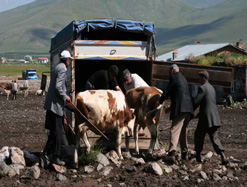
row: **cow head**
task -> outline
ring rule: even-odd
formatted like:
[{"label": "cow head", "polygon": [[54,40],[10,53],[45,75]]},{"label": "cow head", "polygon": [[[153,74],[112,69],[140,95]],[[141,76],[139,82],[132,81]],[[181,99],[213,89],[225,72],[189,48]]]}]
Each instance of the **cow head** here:
[{"label": "cow head", "polygon": [[134,109],[130,109],[131,117],[130,119],[124,121],[126,122],[124,122],[125,124],[123,128],[122,134],[128,133],[127,134],[127,136],[133,136],[134,126],[135,122],[135,118],[136,118],[134,113]]}]

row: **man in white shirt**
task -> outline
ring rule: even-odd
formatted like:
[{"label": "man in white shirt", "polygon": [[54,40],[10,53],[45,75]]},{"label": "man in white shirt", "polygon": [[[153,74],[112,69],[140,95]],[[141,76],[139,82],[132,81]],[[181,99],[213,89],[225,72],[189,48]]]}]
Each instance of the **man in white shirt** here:
[{"label": "man in white shirt", "polygon": [[131,74],[128,69],[126,69],[123,71],[124,83],[124,88],[126,92],[130,89],[140,87],[146,86],[149,87],[149,86],[139,75],[134,73],[135,74]]},{"label": "man in white shirt", "polygon": [[[131,74],[129,70],[127,69],[126,68],[123,72],[124,84],[124,88],[126,92],[131,89],[134,88],[141,87],[145,87],[143,86],[149,87],[149,86],[139,75],[134,73],[135,74]],[[144,136],[145,134],[144,135],[144,131],[141,127],[140,130],[138,132],[139,136]]]}]

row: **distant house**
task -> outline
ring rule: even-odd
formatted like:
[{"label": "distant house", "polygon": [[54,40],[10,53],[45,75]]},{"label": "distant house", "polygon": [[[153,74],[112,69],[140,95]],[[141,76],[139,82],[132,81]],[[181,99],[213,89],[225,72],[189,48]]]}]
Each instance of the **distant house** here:
[{"label": "distant house", "polygon": [[30,62],[23,59],[21,59],[17,61],[20,63],[28,63]]},{"label": "distant house", "polygon": [[198,43],[189,45],[187,45],[176,50],[172,51],[169,52],[159,56],[155,59],[158,61],[172,61],[176,62],[177,61],[181,62],[186,61],[186,59],[190,56],[192,56],[197,57],[202,55],[206,56],[208,55],[215,54],[219,55],[223,53],[233,52],[236,53],[246,56],[247,56],[247,51],[243,49],[242,48],[242,42],[237,42],[236,46],[230,43],[226,43],[208,44],[202,44]]},{"label": "distant house", "polygon": [[24,58],[27,62],[28,61],[32,62],[33,60],[32,61],[32,56],[28,55],[24,56]]},{"label": "distant house", "polygon": [[39,57],[38,60],[39,63],[42,63],[47,64],[48,62],[48,58],[44,57]]},{"label": "distant house", "polygon": [[1,63],[6,63],[7,62],[6,59],[7,58],[1,57]]}]

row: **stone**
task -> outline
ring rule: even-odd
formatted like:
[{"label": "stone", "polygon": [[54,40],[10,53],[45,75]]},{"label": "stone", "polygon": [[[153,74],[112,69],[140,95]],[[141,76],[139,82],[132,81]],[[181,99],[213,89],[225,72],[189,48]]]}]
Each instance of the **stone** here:
[{"label": "stone", "polygon": [[114,165],[117,165],[115,166],[120,167],[122,162],[119,160],[119,156],[117,154],[114,150],[111,151],[106,154],[106,157],[114,163]]},{"label": "stone", "polygon": [[99,163],[96,169],[98,171],[100,171],[104,166],[103,165]]},{"label": "stone", "polygon": [[106,167],[102,170],[104,171],[101,171],[100,175],[102,176],[106,176],[110,174],[110,173],[113,169],[113,167],[109,166]]},{"label": "stone", "polygon": [[135,170],[137,170],[135,166],[129,166],[131,167],[126,167],[126,171],[130,173],[135,172],[137,171]]},{"label": "stone", "polygon": [[202,164],[198,164],[196,165],[195,166],[195,167],[191,169],[192,174],[193,173],[201,171],[202,167]]},{"label": "stone", "polygon": [[24,173],[21,177],[21,178],[26,179],[33,179],[37,180],[40,176],[40,170],[38,166],[36,164],[35,166],[29,167],[27,167],[25,172]]},{"label": "stone", "polygon": [[145,167],[145,171],[151,173],[156,174],[154,175],[159,175],[159,176],[163,175],[163,172],[160,166],[160,165],[155,162],[151,162],[153,163],[149,163],[147,167]]},{"label": "stone", "polygon": [[204,181],[203,179],[197,179],[197,182],[198,184]]},{"label": "stone", "polygon": [[213,180],[218,181],[222,180],[220,176],[216,173],[213,173]]},{"label": "stone", "polygon": [[227,177],[232,179],[233,178],[234,178],[233,172],[231,171],[230,170],[227,174]]},{"label": "stone", "polygon": [[93,166],[85,166],[84,169],[84,173],[88,173],[86,174],[92,173],[95,169],[95,167]]},{"label": "stone", "polygon": [[222,172],[221,171],[217,169],[213,169],[212,173],[213,171],[213,175],[214,173],[220,175],[222,175]]},{"label": "stone", "polygon": [[20,170],[23,170],[25,167],[23,165],[17,164],[11,164],[10,167],[14,169],[17,175],[20,175]]},{"label": "stone", "polygon": [[165,165],[161,166],[163,167],[164,171],[168,174],[172,172],[173,171],[171,167]]},{"label": "stone", "polygon": [[14,170],[3,161],[0,161],[0,174],[3,175],[7,175],[10,170]]},{"label": "stone", "polygon": [[209,159],[212,158],[213,154],[212,150],[211,152],[210,150],[205,156],[205,158]]},{"label": "stone", "polygon": [[200,173],[201,177],[205,180],[208,180],[208,177],[206,173],[202,171],[200,171]]},{"label": "stone", "polygon": [[109,160],[108,159],[104,154],[100,153],[97,155],[96,161],[104,166],[106,166],[110,164]]},{"label": "stone", "polygon": [[24,166],[26,166],[25,162],[24,155],[23,151],[16,147],[11,147],[10,150],[10,156],[12,164],[20,164]]},{"label": "stone", "polygon": [[56,177],[58,179],[56,180],[62,181],[66,181],[67,180],[66,176],[62,175],[63,174],[58,173]]},{"label": "stone", "polygon": [[179,166],[178,166],[174,164],[171,166],[174,170],[179,170],[180,169]]},{"label": "stone", "polygon": [[228,179],[225,175],[224,177],[223,175],[222,180],[228,180]]},{"label": "stone", "polygon": [[185,176],[183,179],[183,181],[188,181],[189,180],[189,176]]},{"label": "stone", "polygon": [[135,165],[139,166],[140,165],[144,165],[145,163],[144,159],[143,158],[139,158],[135,160]]}]

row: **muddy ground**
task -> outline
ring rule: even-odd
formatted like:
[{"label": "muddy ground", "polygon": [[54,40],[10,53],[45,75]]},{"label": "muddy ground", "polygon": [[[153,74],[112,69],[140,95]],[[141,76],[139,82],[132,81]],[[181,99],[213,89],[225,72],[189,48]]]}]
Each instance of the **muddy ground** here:
[{"label": "muddy ground", "polygon": [[[72,169],[67,169],[65,175],[68,180],[64,181],[56,181],[56,171],[41,169],[41,177],[37,180],[22,180],[17,176],[10,178],[6,176],[0,178],[0,186],[76,186],[118,186],[122,185],[131,186],[247,186],[246,180],[247,176],[246,170],[238,169],[233,169],[234,175],[238,180],[215,181],[211,179],[198,183],[196,179],[200,178],[199,173],[190,174],[189,180],[182,180],[182,173],[177,171],[161,176],[157,176],[143,171],[144,166],[138,166],[136,172],[130,173],[123,168],[114,167],[113,171],[106,177],[101,177],[96,171],[90,174],[84,174],[81,169],[74,173]],[[17,100],[12,100],[6,101],[5,96],[0,95],[0,149],[4,146],[15,146],[31,152],[41,152],[47,139],[46,131],[44,127],[45,113],[43,107],[45,96],[39,96],[31,95],[27,98],[24,98],[23,95],[17,95]],[[222,121],[222,126],[219,132],[219,136],[223,145],[226,150],[225,152],[228,157],[232,156],[237,160],[244,163],[247,159],[247,126],[246,119],[247,109],[229,109],[219,106],[219,110]],[[202,164],[203,171],[209,174],[209,179],[211,171],[219,166],[220,158],[214,155],[210,160]],[[195,118],[190,123],[189,127],[188,142],[191,149],[193,149],[193,136],[197,121]],[[169,131],[164,131],[159,134],[160,141],[165,145],[169,145]],[[168,115],[163,115],[160,129],[161,129],[171,124],[168,119]],[[205,139],[204,154],[213,149],[208,137]],[[197,163],[188,161],[179,167],[194,167]],[[122,162],[124,166],[130,166],[134,165],[134,161],[126,159]],[[231,168],[226,169],[231,170]]]}]

